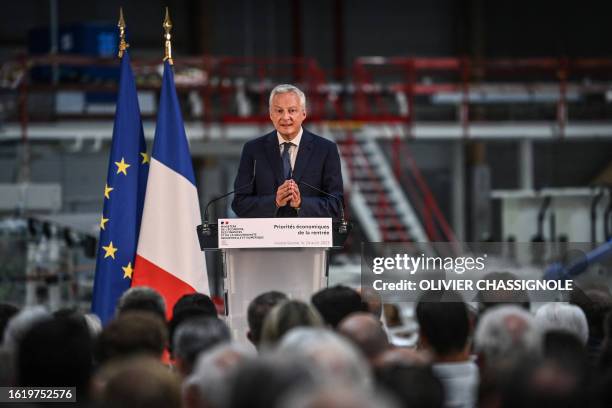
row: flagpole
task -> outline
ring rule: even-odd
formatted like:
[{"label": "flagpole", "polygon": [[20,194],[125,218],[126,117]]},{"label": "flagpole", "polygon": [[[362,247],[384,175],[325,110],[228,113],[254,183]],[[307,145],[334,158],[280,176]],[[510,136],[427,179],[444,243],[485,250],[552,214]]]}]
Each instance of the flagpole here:
[{"label": "flagpole", "polygon": [[125,21],[121,8],[117,25],[119,33],[118,55],[120,62],[120,68],[116,108],[106,181],[104,187],[103,210],[99,225],[100,230],[92,299],[92,311],[105,323],[111,320],[115,314],[116,306],[123,293],[130,288],[134,269],[148,173],[149,163],[142,125],[136,86],[125,39]]},{"label": "flagpole", "polygon": [[119,35],[120,39],[118,49],[118,58],[122,58],[125,52],[129,46],[125,39],[125,30],[126,26],[124,18],[123,13],[122,7],[120,7],[118,24],[117,25],[119,29]]},{"label": "flagpole", "polygon": [[163,36],[165,40],[164,45],[164,56],[163,61],[168,61],[169,65],[173,65],[172,53],[171,36],[172,23],[169,14],[168,7],[165,7],[165,17],[162,26],[164,30],[164,36]]}]

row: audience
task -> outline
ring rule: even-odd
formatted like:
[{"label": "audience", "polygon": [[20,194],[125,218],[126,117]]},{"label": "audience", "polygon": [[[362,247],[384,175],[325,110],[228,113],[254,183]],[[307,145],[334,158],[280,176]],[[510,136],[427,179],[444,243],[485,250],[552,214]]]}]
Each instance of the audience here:
[{"label": "audience", "polygon": [[186,379],[183,389],[184,408],[222,408],[228,406],[231,393],[231,380],[236,371],[245,363],[254,361],[256,355],[244,347],[237,344],[223,343],[201,353],[191,375]]},{"label": "audience", "polygon": [[163,297],[158,292],[151,288],[143,286],[137,286],[129,289],[123,293],[118,302],[116,313],[119,316],[127,312],[132,312],[136,311],[141,312],[149,312],[159,317],[162,321],[166,322],[166,313],[167,313],[165,301]]},{"label": "audience", "polygon": [[7,324],[4,332],[3,347],[12,352],[16,350],[18,345],[21,341],[26,332],[36,325],[53,317],[43,306],[36,306],[23,309],[11,318]]},{"label": "audience", "polygon": [[146,355],[155,358],[160,359],[167,344],[167,330],[165,326],[157,317],[145,312],[132,312],[122,314],[110,322],[103,330],[97,339],[96,350],[96,359],[99,364],[105,363],[111,360],[124,359],[135,356],[142,355]]},{"label": "audience", "polygon": [[573,334],[585,345],[587,344],[589,333],[588,325],[586,317],[583,311],[578,306],[557,302],[555,303],[548,303],[539,308],[536,312],[535,317],[536,325],[544,332],[551,330],[563,330]]},{"label": "audience", "polygon": [[380,320],[382,317],[383,305],[382,298],[379,292],[378,292],[372,288],[365,286],[367,287],[360,287],[357,291],[366,307],[366,311],[371,313],[375,318]]},{"label": "audience", "polygon": [[172,349],[176,367],[179,373],[184,377],[190,374],[199,354],[208,350],[221,343],[230,341],[231,337],[229,329],[225,323],[216,317],[197,317],[185,321],[177,328]]},{"label": "audience", "polygon": [[587,351],[589,356],[589,360],[592,366],[596,366],[600,359],[602,345],[604,337],[604,321],[606,314],[612,310],[612,296],[607,288],[590,288],[583,290],[577,286],[571,294],[570,303],[580,307],[585,314],[588,324],[588,330]]},{"label": "audience", "polygon": [[298,327],[323,327],[323,321],[321,317],[314,307],[303,302],[291,300],[280,303],[269,312],[264,321],[261,337],[261,344],[269,347],[273,346],[280,341],[284,334],[293,328]]},{"label": "audience", "polygon": [[[0,323],[4,326],[0,360],[0,386],[77,386],[78,405],[99,407],[270,408],[470,407],[489,408],[524,407],[608,407],[612,397],[612,300],[602,288],[574,291],[571,303],[548,303],[531,314],[524,303],[504,298],[500,304],[493,305],[508,293],[490,294],[480,315],[455,292],[429,292],[419,300],[414,309],[416,348],[393,346],[380,316],[383,305],[377,292],[337,286],[313,294],[312,304],[288,299],[283,293],[272,291],[257,296],[247,307],[248,339],[258,350],[233,342],[228,326],[218,316],[210,297],[199,293],[183,296],[173,308],[171,322],[165,323],[167,313],[162,297],[151,288],[132,288],[121,297],[115,318],[102,329],[97,317],[80,313],[77,309],[61,309],[52,313],[40,307],[21,310],[0,304]],[[598,357],[596,371],[591,365],[594,352]],[[165,358],[171,348],[173,360]]]},{"label": "audience", "polygon": [[397,398],[402,407],[419,408],[442,408],[444,404],[444,390],[442,382],[434,373],[430,367],[421,367],[409,366],[405,364],[390,364],[376,371],[376,376],[378,384]]},{"label": "audience", "polygon": [[364,390],[356,387],[352,387],[344,385],[340,387],[330,386],[315,387],[311,388],[303,387],[290,394],[278,406],[285,408],[325,408],[323,407],[335,408],[399,408],[395,401],[380,393]]},{"label": "audience", "polygon": [[17,385],[24,387],[56,387],[75,386],[77,390],[77,398],[81,403],[88,399],[88,390],[91,376],[93,372],[93,340],[86,322],[82,315],[73,314],[68,316],[62,316],[46,319],[28,329],[20,340],[16,355]]},{"label": "audience", "polygon": [[173,351],[175,333],[178,327],[185,321],[194,318],[207,318],[205,317],[218,318],[215,305],[210,298],[206,295],[198,293],[193,293],[182,296],[176,303],[173,308],[172,317],[168,325],[169,347],[169,351]]},{"label": "audience", "polygon": [[378,358],[386,351],[390,348],[389,341],[380,321],[374,317],[371,313],[359,312],[350,315],[340,322],[338,328],[338,332],[350,340],[363,354],[368,360],[372,366],[375,366]]},{"label": "audience", "polygon": [[230,386],[232,391],[229,400],[228,408],[261,408],[282,407],[281,401],[291,392],[301,387],[313,386],[320,383],[316,371],[305,361],[294,358],[289,359],[279,355],[273,354],[263,356],[245,363],[237,370]]},{"label": "audience", "polygon": [[352,344],[338,334],[324,328],[300,327],[289,332],[279,345],[277,351],[289,359],[296,357],[305,359],[313,364],[318,370],[326,382],[332,381],[338,383],[366,388],[370,388],[372,384],[372,374],[365,358]]},{"label": "audience", "polygon": [[482,370],[489,366],[497,366],[506,359],[515,360],[525,357],[540,356],[542,336],[533,316],[523,308],[513,305],[500,305],[486,311],[479,321],[474,337],[474,349],[478,356],[478,361]]},{"label": "audience", "polygon": [[419,326],[419,345],[431,353],[433,360],[432,368],[435,374],[442,382],[444,389],[446,407],[475,407],[477,389],[479,381],[478,367],[470,360],[470,345],[468,340],[470,336],[470,324],[467,307],[458,295],[451,292],[444,293],[433,293],[427,294],[420,299],[416,306],[415,313]]},{"label": "audience", "polygon": [[248,340],[258,349],[261,339],[261,333],[264,320],[271,309],[279,303],[288,300],[287,296],[283,293],[276,291],[270,291],[259,295],[249,303],[247,313],[248,329],[247,336]]},{"label": "audience", "polygon": [[367,306],[363,303],[360,295],[354,290],[346,286],[341,285],[337,285],[332,287],[323,289],[312,296],[311,301],[325,321],[325,323],[335,329],[342,319],[355,312],[367,311]]},{"label": "audience", "polygon": [[181,408],[181,385],[178,376],[156,359],[141,356],[127,359],[117,360],[102,368],[96,379],[96,393],[100,407],[117,408]]}]

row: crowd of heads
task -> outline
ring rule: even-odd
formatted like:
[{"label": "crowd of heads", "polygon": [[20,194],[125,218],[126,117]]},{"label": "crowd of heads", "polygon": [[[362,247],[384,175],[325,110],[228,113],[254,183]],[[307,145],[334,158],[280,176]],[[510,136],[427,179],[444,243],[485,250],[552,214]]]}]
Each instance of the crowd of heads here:
[{"label": "crowd of heads", "polygon": [[[169,311],[162,297],[153,289],[142,287],[131,288],[120,298],[114,318],[104,326],[92,315],[69,309],[50,311],[42,307],[17,308],[6,304],[0,305],[0,386],[76,387],[77,406],[98,407],[274,408],[465,407],[612,407],[612,297],[606,290],[576,290],[568,303],[529,304],[524,302],[475,304],[465,302],[454,292],[430,292],[411,308],[395,308],[396,315],[383,314],[383,302],[376,292],[335,285],[315,293],[308,301],[291,299],[285,294],[271,290],[254,298],[243,313],[249,329],[244,339],[238,338],[217,313],[217,307],[207,295],[195,293],[183,296]],[[409,346],[390,335],[388,320],[400,320],[411,317],[418,325],[418,341]]]}]

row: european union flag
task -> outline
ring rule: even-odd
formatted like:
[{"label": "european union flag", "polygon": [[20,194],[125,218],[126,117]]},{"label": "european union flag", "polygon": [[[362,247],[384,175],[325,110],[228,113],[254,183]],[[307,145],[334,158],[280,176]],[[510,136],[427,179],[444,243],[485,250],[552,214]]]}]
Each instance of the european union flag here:
[{"label": "european union flag", "polygon": [[92,305],[92,311],[105,323],[113,317],[117,301],[124,291],[130,288],[139,233],[150,159],[147,154],[134,77],[130,65],[129,55],[126,51],[121,59],[120,78],[111,150],[106,184],[104,188],[104,200],[103,213],[100,220],[100,237],[98,247]]}]

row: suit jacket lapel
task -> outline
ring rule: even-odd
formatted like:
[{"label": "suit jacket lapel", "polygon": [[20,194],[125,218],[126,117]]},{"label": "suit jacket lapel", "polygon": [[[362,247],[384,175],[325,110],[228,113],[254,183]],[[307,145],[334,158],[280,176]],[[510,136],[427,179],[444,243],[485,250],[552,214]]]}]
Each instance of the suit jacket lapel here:
[{"label": "suit jacket lapel", "polygon": [[275,130],[267,137],[265,152],[266,151],[267,158],[272,168],[274,174],[276,178],[278,185],[280,185],[284,182],[282,172],[282,164],[280,156],[280,152],[278,144],[278,139]]},{"label": "suit jacket lapel", "polygon": [[309,162],[311,156],[314,149],[313,143],[314,137],[308,131],[304,130],[302,136],[296,159],[293,172],[293,179],[297,182],[299,182]]}]

